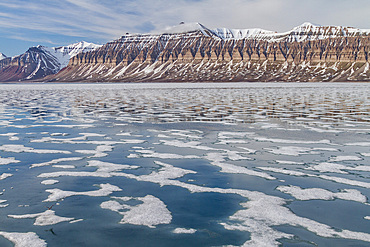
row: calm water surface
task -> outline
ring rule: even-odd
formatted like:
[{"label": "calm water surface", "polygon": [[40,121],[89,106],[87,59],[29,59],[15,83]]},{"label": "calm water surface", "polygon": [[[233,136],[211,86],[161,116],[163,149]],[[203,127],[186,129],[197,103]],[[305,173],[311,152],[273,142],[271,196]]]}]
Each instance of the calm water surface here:
[{"label": "calm water surface", "polygon": [[250,83],[177,83],[173,84],[24,84],[0,86],[0,246],[47,246],[305,246],[370,246],[370,213],[368,199],[370,195],[370,84]]}]

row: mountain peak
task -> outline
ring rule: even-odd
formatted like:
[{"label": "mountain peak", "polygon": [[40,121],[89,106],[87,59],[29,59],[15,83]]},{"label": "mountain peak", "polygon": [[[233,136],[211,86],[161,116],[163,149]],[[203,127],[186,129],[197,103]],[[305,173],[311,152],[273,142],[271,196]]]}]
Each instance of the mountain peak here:
[{"label": "mountain peak", "polygon": [[7,56],[4,54],[0,52],[0,60],[5,59]]}]

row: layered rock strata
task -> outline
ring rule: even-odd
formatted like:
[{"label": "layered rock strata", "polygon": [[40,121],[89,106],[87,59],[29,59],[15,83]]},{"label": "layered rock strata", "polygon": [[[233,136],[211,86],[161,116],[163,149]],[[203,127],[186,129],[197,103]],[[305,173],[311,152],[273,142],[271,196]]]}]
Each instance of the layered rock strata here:
[{"label": "layered rock strata", "polygon": [[339,33],[334,33],[330,27],[320,27],[316,32],[311,30],[318,27],[302,30],[297,28],[291,32],[283,34],[275,34],[267,33],[257,38],[243,35],[235,39],[235,29],[225,39],[225,31],[221,35],[213,30],[203,28],[198,30],[182,33],[154,35],[128,35],[107,44],[95,51],[80,54],[72,58],[67,67],[49,80],[66,81],[109,81],[138,82],[151,81],[155,82],[200,81],[325,81],[370,81],[369,59],[370,51],[370,35],[357,32],[351,32],[342,28]]}]

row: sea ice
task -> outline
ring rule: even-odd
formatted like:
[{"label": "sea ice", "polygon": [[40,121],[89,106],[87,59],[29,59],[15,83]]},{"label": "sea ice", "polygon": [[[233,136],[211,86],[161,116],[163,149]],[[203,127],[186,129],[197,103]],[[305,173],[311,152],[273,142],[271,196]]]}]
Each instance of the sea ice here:
[{"label": "sea ice", "polygon": [[48,185],[52,185],[60,182],[57,180],[49,179],[51,180],[45,180],[41,182],[41,184]]},{"label": "sea ice", "polygon": [[61,162],[72,161],[76,161],[81,160],[84,158],[82,157],[72,157],[68,158],[62,158],[56,159],[46,162],[35,164],[33,164],[29,167],[31,168],[45,166],[56,164]]},{"label": "sea ice", "polygon": [[57,201],[66,198],[66,197],[83,195],[88,196],[96,197],[107,196],[114,192],[123,190],[118,187],[113,185],[107,183],[107,184],[99,184],[100,190],[81,192],[69,191],[65,191],[58,189],[49,189],[45,191],[51,193],[48,197],[44,202],[48,202]]},{"label": "sea ice", "polygon": [[194,155],[184,155],[169,153],[160,153],[150,150],[135,150],[135,152],[140,153],[140,156],[147,158],[151,158],[170,159],[196,159],[201,157]]},{"label": "sea ice", "polygon": [[0,156],[0,165],[5,165],[13,163],[18,163],[22,161],[17,160],[13,157],[5,158],[1,158]]},{"label": "sea ice", "polygon": [[291,186],[278,186],[276,189],[284,193],[290,194],[294,197],[299,200],[334,200],[335,198],[339,199],[359,202],[363,203],[367,203],[367,198],[360,191],[352,189],[345,189],[340,192],[332,192],[328,190],[319,188],[309,188],[305,189],[295,186],[289,185]]},{"label": "sea ice", "polygon": [[26,152],[30,153],[49,154],[53,154],[58,153],[69,154],[72,152],[61,150],[51,150],[39,149],[35,149],[30,147],[26,147],[23,145],[2,145],[1,147],[0,145],[0,150],[4,151],[5,152],[13,152],[17,153]]},{"label": "sea ice", "polygon": [[173,230],[173,233],[178,234],[193,234],[198,230],[194,229],[181,228],[177,228]]},{"label": "sea ice", "polygon": [[13,176],[13,174],[8,173],[4,173],[0,175],[0,180],[3,180],[9,177]]},{"label": "sea ice", "polygon": [[7,216],[11,218],[20,219],[35,218],[35,220],[34,225],[43,226],[49,225],[53,225],[58,223],[63,222],[75,220],[74,218],[63,217],[55,215],[55,211],[51,210],[46,210],[45,212],[41,213],[32,214],[18,215],[9,215]]},{"label": "sea ice", "polygon": [[[144,225],[153,228],[157,225],[162,224],[168,224],[171,222],[172,218],[171,212],[168,210],[166,205],[159,199],[151,195],[148,195],[144,197],[114,197],[114,199],[123,201],[122,204],[116,201],[111,201],[103,202],[100,206],[104,209],[108,209],[117,212],[123,216],[122,220],[119,223],[123,224]],[[124,203],[130,200],[136,200],[142,202],[141,204],[134,206],[129,205]]]},{"label": "sea ice", "polygon": [[332,156],[334,157],[330,157],[329,161],[332,162],[348,161],[358,161],[363,159],[357,156]]},{"label": "sea ice", "polygon": [[9,240],[14,243],[14,247],[46,247],[47,245],[46,241],[42,239],[40,239],[38,235],[36,233],[32,232],[25,233],[9,232],[2,232],[1,230],[0,235],[1,235]]}]

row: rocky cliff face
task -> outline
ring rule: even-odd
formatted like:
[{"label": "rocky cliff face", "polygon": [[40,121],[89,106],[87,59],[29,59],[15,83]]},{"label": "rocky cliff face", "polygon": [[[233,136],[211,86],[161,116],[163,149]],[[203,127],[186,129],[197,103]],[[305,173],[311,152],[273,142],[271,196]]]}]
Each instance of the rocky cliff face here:
[{"label": "rocky cliff face", "polygon": [[94,51],[77,55],[70,60],[69,65],[49,80],[66,81],[119,81],[130,82],[153,81],[173,82],[180,81],[370,81],[369,59],[370,51],[370,31],[351,28],[337,27],[320,27],[306,23],[286,33],[278,33],[258,29],[240,30],[220,29],[210,30],[200,24],[196,30],[186,32],[155,35],[128,35],[109,43]]},{"label": "rocky cliff face", "polygon": [[101,47],[96,47],[66,56],[64,62],[54,54],[71,54],[72,48],[59,48],[52,50],[41,47],[34,47],[21,56],[12,59],[7,58],[0,61],[0,81],[17,80],[66,81],[136,82],[219,81],[361,81],[370,81],[369,57],[370,53],[370,30],[363,30],[345,27],[327,26],[316,26],[309,23],[305,23],[288,32],[280,33],[258,29],[209,29],[200,24],[181,25],[162,34],[128,35],[122,37]]},{"label": "rocky cliff face", "polygon": [[68,65],[69,59],[79,53],[84,52],[92,51],[100,46],[93,44],[84,42],[80,42],[72,45],[54,48],[50,48],[42,46],[32,47],[27,50],[24,54],[12,58],[6,57],[0,60],[0,81],[18,81],[42,79],[46,76],[55,74]]}]

